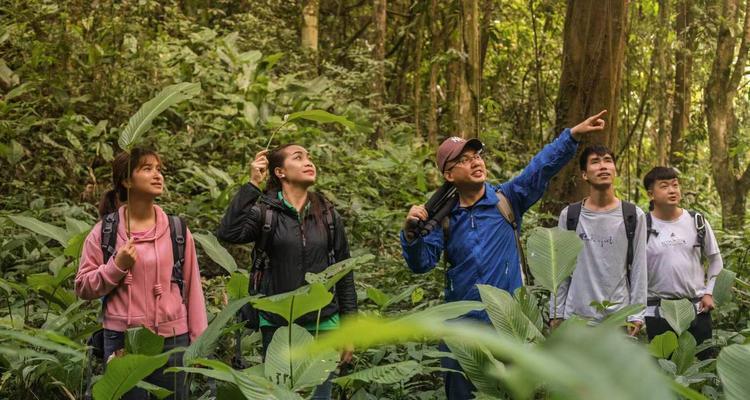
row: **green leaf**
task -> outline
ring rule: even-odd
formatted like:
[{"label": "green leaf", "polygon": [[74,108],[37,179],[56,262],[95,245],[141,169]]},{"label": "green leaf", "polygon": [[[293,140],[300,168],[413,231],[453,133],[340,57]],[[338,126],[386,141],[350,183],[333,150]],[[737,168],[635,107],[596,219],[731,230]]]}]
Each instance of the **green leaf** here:
[{"label": "green leaf", "polygon": [[198,374],[218,380],[231,383],[237,386],[247,400],[268,400],[272,399],[285,400],[303,400],[299,395],[262,377],[235,370],[220,361],[205,359],[196,359],[195,362],[209,368],[177,367],[166,368],[166,372],[175,372],[182,371],[187,373]]},{"label": "green leaf", "polygon": [[371,286],[367,288],[367,297],[371,300],[377,305],[382,308],[389,300],[389,296],[380,290]]},{"label": "green leaf", "polygon": [[255,128],[257,124],[259,118],[259,114],[257,106],[252,102],[244,102],[243,114],[244,118],[252,128]]},{"label": "green leaf", "polygon": [[[48,336],[48,332],[44,331],[38,331],[35,336],[26,331],[20,331],[0,330],[0,339],[8,339],[27,344],[31,346],[41,348],[50,351],[68,355],[80,359],[85,357],[84,347],[67,339],[66,343],[60,343],[62,340],[51,340],[47,337],[41,336]],[[60,338],[58,334],[56,339]]]},{"label": "green leaf", "polygon": [[175,349],[158,355],[150,356],[139,354],[130,354],[112,359],[107,365],[104,375],[94,384],[92,393],[95,399],[100,400],[118,399],[135,386],[142,380],[166,363],[171,354],[181,350]]},{"label": "green leaf", "polygon": [[718,307],[728,304],[732,299],[732,288],[735,282],[736,273],[730,270],[724,269],[717,275],[713,291],[713,297],[715,302]]},{"label": "green leaf", "polygon": [[533,229],[527,240],[527,257],[528,263],[535,280],[553,294],[557,293],[558,286],[571,275],[575,268],[578,255],[583,247],[583,243],[575,232],[556,228],[539,228]]},{"label": "green leaf", "polygon": [[305,273],[305,281],[309,283],[320,283],[324,285],[326,289],[330,289],[342,278],[351,271],[358,269],[372,260],[376,257],[371,254],[365,254],[360,256],[347,259],[333,264],[320,273]]},{"label": "green leaf", "polygon": [[245,273],[237,271],[232,273],[230,278],[226,286],[228,296],[230,300],[234,300],[243,298],[249,296],[248,286],[249,288],[249,277]]},{"label": "green leaf", "polygon": [[620,309],[613,313],[606,316],[599,324],[599,326],[609,328],[614,328],[626,325],[627,323],[627,318],[640,312],[646,307],[641,304],[630,304]]},{"label": "green leaf", "polygon": [[297,390],[315,386],[324,382],[332,371],[336,369],[337,365],[338,354],[334,351],[330,351],[313,356],[292,357],[291,348],[296,347],[305,347],[314,341],[313,337],[307,330],[296,324],[291,324],[291,337],[289,327],[285,326],[277,329],[268,348],[265,364],[264,373],[266,378],[280,385]]},{"label": "green leaf", "polygon": [[423,372],[423,368],[420,364],[413,360],[409,360],[391,364],[375,366],[367,369],[362,370],[334,379],[333,382],[343,387],[351,386],[354,382],[373,383],[388,385],[393,385],[409,381],[414,376]]},{"label": "green leaf", "polygon": [[122,131],[119,138],[118,143],[121,149],[128,151],[132,148],[139,139],[151,126],[153,121],[157,116],[170,107],[183,101],[192,98],[201,91],[200,84],[196,83],[179,83],[166,87],[156,96],[141,106],[139,110],[130,119],[127,125]]},{"label": "green leaf", "polygon": [[380,309],[384,311],[392,305],[396,304],[410,297],[411,293],[419,286],[417,285],[411,285],[400,292],[396,295],[389,298],[386,302]]},{"label": "green leaf", "polygon": [[686,400],[708,400],[708,398],[692,389],[683,385],[676,381],[668,378],[670,385],[673,392],[679,395]]},{"label": "green leaf", "polygon": [[208,357],[214,350],[217,342],[222,333],[224,328],[235,316],[239,309],[250,301],[252,297],[245,297],[245,298],[232,301],[213,319],[205,331],[188,347],[183,356],[183,361],[185,365],[191,365],[193,360],[199,358]]},{"label": "green leaf", "polygon": [[398,319],[405,321],[425,319],[448,320],[460,317],[472,311],[476,311],[485,309],[485,305],[483,303],[476,301],[457,301],[453,302],[445,303],[430,307],[404,316]]},{"label": "green leaf", "polygon": [[165,398],[172,394],[173,392],[169,390],[145,381],[141,381],[136,384],[136,387],[143,389],[147,391],[158,399],[160,400]]},{"label": "green leaf", "polygon": [[521,307],[521,309],[526,316],[541,333],[544,328],[544,322],[537,298],[534,293],[525,286],[521,286],[514,292],[514,297]]},{"label": "green leaf", "polygon": [[696,317],[694,305],[687,299],[681,299],[677,300],[662,300],[659,309],[661,315],[665,319],[678,335],[680,335],[689,328],[690,324]]},{"label": "green leaf", "polygon": [[139,354],[151,356],[157,355],[162,352],[164,345],[164,337],[158,335],[146,328],[142,327],[130,328],[126,330],[125,344],[126,354]]},{"label": "green leaf", "polygon": [[210,233],[202,234],[196,233],[192,235],[196,241],[200,244],[206,253],[211,259],[230,273],[237,271],[237,265],[234,259],[224,247],[222,246],[214,235]]},{"label": "green leaf", "polygon": [[677,370],[677,374],[684,375],[685,371],[690,367],[695,359],[696,353],[696,348],[697,344],[695,339],[691,333],[686,331],[681,334],[678,340],[678,346],[671,359],[675,363]]},{"label": "green leaf", "polygon": [[524,313],[519,303],[514,300],[508,292],[489,285],[478,284],[477,286],[483,303],[486,305],[486,309],[492,323],[498,332],[508,335],[523,342],[532,341],[540,341],[544,339],[542,334],[531,320]]},{"label": "green leaf", "polygon": [[66,230],[56,226],[42,222],[34,218],[20,215],[16,215],[14,216],[8,216],[9,219],[18,225],[30,230],[35,233],[58,241],[62,246],[66,246],[71,236]]},{"label": "green leaf", "polygon": [[89,233],[89,231],[85,231],[74,235],[70,238],[65,246],[64,255],[75,258],[77,261],[80,257],[85,240]]},{"label": "green leaf", "polygon": [[662,334],[655,336],[649,345],[649,350],[652,356],[662,359],[667,359],[674,351],[678,346],[678,342],[677,337],[674,332],[669,331]]},{"label": "green leaf", "polygon": [[326,289],[321,283],[316,283],[308,286],[303,286],[308,290],[299,290],[253,300],[253,304],[255,308],[282,316],[289,324],[301,316],[313,311],[321,309],[331,302],[333,298],[333,294]]},{"label": "green leaf", "polygon": [[445,339],[446,345],[450,348],[451,352],[456,358],[460,365],[462,370],[477,389],[483,393],[499,398],[503,397],[503,393],[500,389],[500,381],[492,375],[487,373],[488,369],[495,368],[505,369],[502,363],[496,360],[490,352],[482,346],[478,346],[465,343],[459,339],[455,338]]},{"label": "green leaf", "polygon": [[92,225],[83,221],[68,217],[65,217],[66,227],[67,230],[70,235],[80,234],[81,233],[91,231]]},{"label": "green leaf", "polygon": [[337,123],[354,130],[355,124],[344,117],[335,115],[322,110],[307,110],[290,114],[286,121],[291,122],[299,119],[303,119],[323,123]]},{"label": "green leaf", "polygon": [[723,348],[718,357],[717,362],[717,370],[723,386],[725,395],[728,400],[743,400],[750,399],[750,379],[747,378],[750,370],[750,344],[735,344]]}]

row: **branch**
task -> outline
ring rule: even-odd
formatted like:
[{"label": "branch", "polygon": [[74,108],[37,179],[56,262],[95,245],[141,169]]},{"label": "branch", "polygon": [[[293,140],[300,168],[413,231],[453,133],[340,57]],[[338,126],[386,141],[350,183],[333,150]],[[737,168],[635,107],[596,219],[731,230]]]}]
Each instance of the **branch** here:
[{"label": "branch", "polygon": [[750,0],[746,0],[744,14],[743,33],[739,53],[732,74],[730,84],[730,88],[735,89],[737,88],[744,73],[748,52],[750,45]]}]

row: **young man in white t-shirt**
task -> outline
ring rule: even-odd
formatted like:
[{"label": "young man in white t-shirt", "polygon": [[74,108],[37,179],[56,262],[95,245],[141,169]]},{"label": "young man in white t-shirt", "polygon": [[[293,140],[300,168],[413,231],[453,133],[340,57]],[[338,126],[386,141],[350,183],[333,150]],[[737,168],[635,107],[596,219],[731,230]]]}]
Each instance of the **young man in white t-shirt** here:
[{"label": "young man in white t-shirt", "polygon": [[[714,233],[709,224],[700,213],[693,213],[680,207],[681,191],[677,173],[674,169],[667,167],[655,167],[644,176],[644,185],[651,200],[651,207],[649,229],[647,233],[648,307],[646,313],[646,325],[649,339],[672,329],[659,313],[659,306],[662,299],[688,299],[695,304],[697,315],[689,329],[698,344],[712,337],[712,322],[710,312],[714,307],[712,292],[716,277],[723,268],[723,263]],[[708,272],[704,271],[701,251],[708,261]]]}]

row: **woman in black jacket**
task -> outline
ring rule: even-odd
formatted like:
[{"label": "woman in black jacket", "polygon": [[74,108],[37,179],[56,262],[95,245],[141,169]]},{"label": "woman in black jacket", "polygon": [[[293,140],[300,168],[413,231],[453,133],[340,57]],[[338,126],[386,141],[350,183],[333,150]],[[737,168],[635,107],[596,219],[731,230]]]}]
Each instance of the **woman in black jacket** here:
[{"label": "woman in black jacket", "polygon": [[[294,290],[306,284],[304,277],[306,272],[319,273],[331,264],[347,259],[350,255],[343,224],[339,215],[323,195],[309,190],[316,180],[316,169],[306,149],[298,145],[288,144],[272,150],[259,152],[251,164],[250,183],[241,187],[228,207],[218,230],[219,239],[233,243],[246,243],[260,241],[264,224],[267,230],[272,224],[265,247],[269,265],[263,276],[262,293],[267,296]],[[294,322],[312,331],[336,329],[345,317],[357,312],[356,294],[351,271],[335,285],[333,301],[320,312],[320,323],[316,324],[318,313],[312,312],[300,317]],[[262,311],[259,323],[263,338],[263,352],[264,356],[276,329],[286,323],[280,316]],[[347,346],[341,356],[341,363],[351,362],[352,348]],[[269,174],[265,192],[258,189]],[[327,396],[330,397],[330,382],[326,382],[327,386]]]}]

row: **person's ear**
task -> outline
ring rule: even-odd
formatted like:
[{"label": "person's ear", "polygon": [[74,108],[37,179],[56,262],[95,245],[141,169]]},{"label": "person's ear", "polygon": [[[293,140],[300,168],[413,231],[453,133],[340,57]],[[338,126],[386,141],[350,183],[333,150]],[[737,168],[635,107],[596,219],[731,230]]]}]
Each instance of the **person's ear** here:
[{"label": "person's ear", "polygon": [[653,200],[654,199],[654,195],[653,190],[647,190],[647,195],[648,195],[650,200]]},{"label": "person's ear", "polygon": [[285,174],[282,168],[278,167],[274,169],[274,174],[278,177],[276,178],[283,179],[285,176]]},{"label": "person's ear", "polygon": [[126,189],[130,189],[131,187],[131,183],[129,178],[122,181],[123,188],[124,186]]},{"label": "person's ear", "polygon": [[586,171],[582,171],[582,179],[587,182],[588,180],[588,179]]},{"label": "person's ear", "polygon": [[452,171],[448,170],[450,171],[445,171],[443,174],[444,178],[447,182],[452,183],[454,182],[454,179],[452,175]]}]

